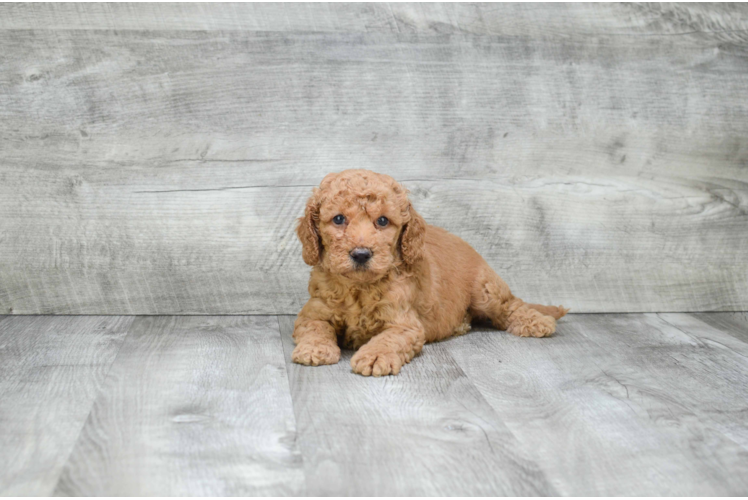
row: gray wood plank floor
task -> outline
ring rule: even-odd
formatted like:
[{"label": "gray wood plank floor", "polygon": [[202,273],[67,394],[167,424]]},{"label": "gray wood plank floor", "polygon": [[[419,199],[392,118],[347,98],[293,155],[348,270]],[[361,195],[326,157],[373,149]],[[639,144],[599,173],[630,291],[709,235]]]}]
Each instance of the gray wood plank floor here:
[{"label": "gray wood plank floor", "polygon": [[19,317],[7,317],[0,322],[0,495],[46,495],[52,491],[83,427],[92,405],[123,342],[133,317],[77,316],[73,317],[23,316]]},{"label": "gray wood plank floor", "polygon": [[75,496],[140,495],[246,495],[301,494],[304,482],[300,456],[295,446],[295,425],[276,317],[207,317],[163,316],[139,318],[135,321],[69,460],[55,493]]},{"label": "gray wood plank floor", "polygon": [[558,334],[548,339],[521,339],[480,326],[465,336],[430,345],[398,377],[364,378],[350,373],[348,351],[338,365],[312,368],[290,364],[292,316],[121,317],[117,316],[0,316],[0,495],[587,495],[748,495],[748,321],[745,313],[642,314],[571,315],[560,322]]}]

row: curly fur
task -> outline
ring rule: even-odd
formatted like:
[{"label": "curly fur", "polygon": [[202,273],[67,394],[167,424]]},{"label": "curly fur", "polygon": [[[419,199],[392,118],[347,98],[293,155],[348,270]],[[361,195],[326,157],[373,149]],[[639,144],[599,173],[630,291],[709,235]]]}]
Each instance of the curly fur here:
[{"label": "curly fur", "polygon": [[[424,344],[468,332],[472,319],[488,319],[497,328],[522,337],[544,337],[555,333],[556,323],[568,310],[562,307],[528,304],[513,296],[508,286],[470,245],[444,230],[427,224],[408,200],[407,191],[391,177],[365,170],[348,170],[326,176],[307,202],[304,216],[298,220],[297,234],[302,244],[303,259],[312,269],[309,285],[310,299],[301,310],[295,323],[293,361],[307,365],[335,364],[340,360],[340,344],[358,350],[350,360],[353,372],[368,376],[394,375],[420,351]],[[357,267],[349,255],[352,249],[369,248],[373,255],[365,268]],[[346,217],[346,224],[336,225],[331,221],[338,213]],[[383,228],[375,223],[381,215],[391,221]]]}]

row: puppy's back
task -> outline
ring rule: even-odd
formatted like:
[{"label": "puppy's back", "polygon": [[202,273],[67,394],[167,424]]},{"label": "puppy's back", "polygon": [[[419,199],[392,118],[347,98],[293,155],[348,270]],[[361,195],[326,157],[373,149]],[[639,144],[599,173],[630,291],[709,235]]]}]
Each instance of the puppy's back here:
[{"label": "puppy's back", "polygon": [[427,225],[426,236],[426,254],[431,257],[432,265],[438,266],[443,272],[453,276],[458,279],[472,283],[477,268],[486,264],[481,255],[466,242],[457,236],[437,226]]}]

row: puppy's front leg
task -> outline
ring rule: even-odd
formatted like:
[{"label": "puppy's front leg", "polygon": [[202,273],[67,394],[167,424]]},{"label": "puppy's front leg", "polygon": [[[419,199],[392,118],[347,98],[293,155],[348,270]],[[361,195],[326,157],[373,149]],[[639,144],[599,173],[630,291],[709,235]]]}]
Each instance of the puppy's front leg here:
[{"label": "puppy's front leg", "polygon": [[313,299],[307,303],[299,314],[295,323],[293,336],[296,346],[292,354],[292,360],[296,363],[315,366],[338,363],[341,352],[337,342],[336,331],[330,322],[325,319],[325,307],[321,302]]},{"label": "puppy's front leg", "polygon": [[414,356],[420,352],[425,342],[425,331],[419,321],[392,325],[386,328],[380,333],[372,338],[355,353],[351,360],[351,366],[354,372],[366,376],[397,375],[403,365],[411,361]]}]

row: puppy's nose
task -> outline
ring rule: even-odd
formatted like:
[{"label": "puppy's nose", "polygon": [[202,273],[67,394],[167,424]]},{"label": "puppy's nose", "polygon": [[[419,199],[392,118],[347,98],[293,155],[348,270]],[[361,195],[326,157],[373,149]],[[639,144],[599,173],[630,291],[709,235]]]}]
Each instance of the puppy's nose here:
[{"label": "puppy's nose", "polygon": [[370,260],[372,256],[372,251],[367,248],[358,247],[354,249],[350,252],[350,256],[353,261],[360,265],[364,264]]}]

